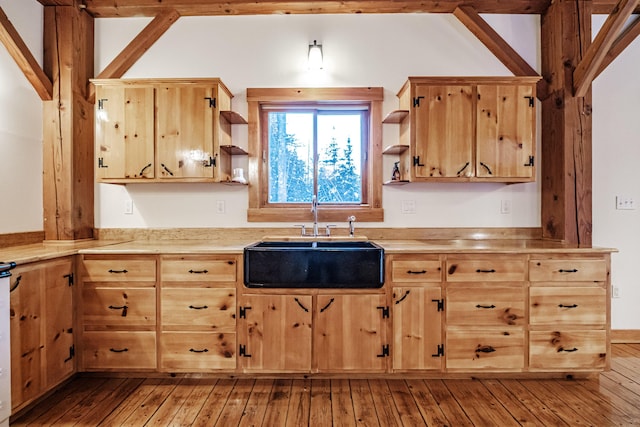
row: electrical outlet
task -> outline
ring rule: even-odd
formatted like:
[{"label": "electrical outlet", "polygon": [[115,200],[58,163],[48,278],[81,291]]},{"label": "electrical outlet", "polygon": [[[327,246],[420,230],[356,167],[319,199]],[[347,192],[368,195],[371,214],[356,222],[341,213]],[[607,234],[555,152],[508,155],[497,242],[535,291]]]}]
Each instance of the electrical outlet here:
[{"label": "electrical outlet", "polygon": [[415,214],[416,212],[416,201],[414,200],[403,200],[401,203],[401,213],[404,214]]},{"label": "electrical outlet", "polygon": [[615,286],[612,286],[612,298],[620,298],[620,292],[619,287]]},{"label": "electrical outlet", "polygon": [[133,201],[130,199],[126,199],[124,203],[124,214],[128,215],[132,215],[133,213]]},{"label": "electrical outlet", "polygon": [[616,209],[619,210],[634,210],[636,209],[635,202],[633,198],[634,197],[622,196],[616,196]]},{"label": "electrical outlet", "polygon": [[225,201],[223,200],[217,200],[216,203],[216,213],[219,214],[224,214],[225,212]]},{"label": "electrical outlet", "polygon": [[510,200],[502,200],[501,203],[501,214],[511,214],[512,208],[512,201]]}]

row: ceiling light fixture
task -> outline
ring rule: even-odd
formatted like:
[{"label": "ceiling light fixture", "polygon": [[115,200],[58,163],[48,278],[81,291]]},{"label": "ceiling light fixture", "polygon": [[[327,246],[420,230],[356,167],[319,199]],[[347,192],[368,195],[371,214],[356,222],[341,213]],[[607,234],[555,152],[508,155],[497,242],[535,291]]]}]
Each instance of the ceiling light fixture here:
[{"label": "ceiling light fixture", "polygon": [[319,70],[323,68],[323,53],[321,44],[317,44],[317,40],[313,40],[313,45],[309,45],[308,54],[308,65],[310,70]]}]

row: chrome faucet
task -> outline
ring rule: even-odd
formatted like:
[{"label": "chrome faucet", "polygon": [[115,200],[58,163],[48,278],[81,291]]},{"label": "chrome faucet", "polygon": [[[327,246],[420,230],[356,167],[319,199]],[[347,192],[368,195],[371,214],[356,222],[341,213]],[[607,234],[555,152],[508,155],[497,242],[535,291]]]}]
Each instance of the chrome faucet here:
[{"label": "chrome faucet", "polygon": [[349,225],[349,233],[350,237],[354,237],[355,228],[355,224],[356,217],[352,215],[348,217]]},{"label": "chrome faucet", "polygon": [[312,200],[312,204],[311,211],[312,212],[314,216],[313,231],[313,236],[316,237],[318,236],[318,204],[317,197],[314,193]]}]

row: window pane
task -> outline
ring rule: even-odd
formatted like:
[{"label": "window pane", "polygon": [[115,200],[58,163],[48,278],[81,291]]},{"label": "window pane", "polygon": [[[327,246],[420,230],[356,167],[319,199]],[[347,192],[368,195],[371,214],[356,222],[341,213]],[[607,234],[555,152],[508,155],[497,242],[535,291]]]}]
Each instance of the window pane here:
[{"label": "window pane", "polygon": [[361,134],[361,112],[337,114],[331,113],[319,114],[318,119],[318,201],[322,203],[361,203],[362,199],[361,150],[362,145]]},{"label": "window pane", "polygon": [[298,113],[270,112],[268,116],[269,126],[269,192],[268,197],[270,203],[290,203],[311,202],[313,193],[313,181],[314,177],[313,168],[313,113],[304,112]]}]

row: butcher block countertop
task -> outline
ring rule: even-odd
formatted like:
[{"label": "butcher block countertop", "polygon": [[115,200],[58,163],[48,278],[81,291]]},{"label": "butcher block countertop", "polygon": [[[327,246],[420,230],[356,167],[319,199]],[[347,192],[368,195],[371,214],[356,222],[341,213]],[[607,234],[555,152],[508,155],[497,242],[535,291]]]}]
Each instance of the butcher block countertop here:
[{"label": "butcher block countertop", "polygon": [[[117,241],[91,240],[72,242],[46,242],[0,249],[0,261],[12,261],[22,264],[78,254],[129,254],[133,255],[154,254],[212,254],[221,253],[242,254],[244,247],[259,240],[240,239],[227,241],[221,240],[213,242],[205,240],[151,240]],[[618,252],[611,248],[581,247],[556,241],[537,239],[446,239],[440,240],[416,239],[390,240],[372,240],[382,247],[386,253],[493,253],[515,254],[520,253],[589,253]],[[273,240],[274,235],[267,238]]]}]

